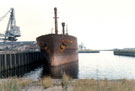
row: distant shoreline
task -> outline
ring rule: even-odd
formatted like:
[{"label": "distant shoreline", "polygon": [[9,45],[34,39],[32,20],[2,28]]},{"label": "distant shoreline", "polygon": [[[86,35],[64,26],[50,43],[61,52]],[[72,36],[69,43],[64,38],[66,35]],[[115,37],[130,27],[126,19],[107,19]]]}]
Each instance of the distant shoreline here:
[{"label": "distant shoreline", "polygon": [[100,51],[96,50],[79,50],[78,53],[100,53]]},{"label": "distant shoreline", "polygon": [[135,50],[126,50],[122,49],[124,50],[114,50],[114,55],[129,56],[134,57],[135,57]]}]

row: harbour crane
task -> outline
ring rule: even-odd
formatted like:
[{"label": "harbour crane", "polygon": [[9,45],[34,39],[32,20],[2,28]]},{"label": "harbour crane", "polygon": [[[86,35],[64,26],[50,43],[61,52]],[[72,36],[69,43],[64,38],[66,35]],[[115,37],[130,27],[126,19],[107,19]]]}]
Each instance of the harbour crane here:
[{"label": "harbour crane", "polygon": [[16,26],[15,14],[14,9],[15,8],[11,8],[5,15],[0,18],[0,21],[2,21],[4,17],[5,18],[8,14],[9,12],[10,14],[10,15],[9,19],[5,33],[6,34],[0,34],[0,40],[3,40],[5,44],[6,41],[13,41],[11,42],[16,41],[17,41],[17,37],[20,37],[21,35],[20,31],[20,27]]},{"label": "harbour crane", "polygon": [[[17,37],[20,37],[21,35],[20,31],[20,27],[16,26],[15,14],[14,9],[15,8],[11,8],[6,14],[1,17],[0,16],[0,21],[2,21],[10,12],[10,15],[6,30],[4,34],[1,34],[0,32],[0,40],[4,41],[3,42],[3,50],[7,50],[8,48],[7,47],[7,43],[5,42],[10,41],[12,42],[12,44],[13,45],[13,43],[14,42],[17,41]],[[12,48],[10,48],[10,50],[13,49],[13,47],[13,46],[12,46]]]}]

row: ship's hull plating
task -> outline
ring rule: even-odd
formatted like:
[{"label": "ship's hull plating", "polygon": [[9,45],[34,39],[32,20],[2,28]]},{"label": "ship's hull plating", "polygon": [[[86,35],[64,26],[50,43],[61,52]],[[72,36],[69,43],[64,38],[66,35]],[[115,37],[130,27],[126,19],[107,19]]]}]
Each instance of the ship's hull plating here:
[{"label": "ship's hull plating", "polygon": [[77,38],[72,36],[66,35],[48,34],[50,35],[44,35],[37,38],[37,42],[40,47],[40,50],[43,51],[47,60],[47,63],[52,66],[57,66],[68,63],[76,61],[78,61],[78,51],[77,42]]}]

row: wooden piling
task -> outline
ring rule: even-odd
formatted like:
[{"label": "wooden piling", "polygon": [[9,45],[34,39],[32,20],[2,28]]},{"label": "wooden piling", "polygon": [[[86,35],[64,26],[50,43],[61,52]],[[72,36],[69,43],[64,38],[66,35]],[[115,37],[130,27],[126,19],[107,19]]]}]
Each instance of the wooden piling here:
[{"label": "wooden piling", "polygon": [[43,59],[41,55],[43,55],[40,51],[36,51],[26,52],[10,51],[0,51],[0,72],[4,71],[18,67],[31,64],[32,63],[37,62],[42,60],[40,59]]}]

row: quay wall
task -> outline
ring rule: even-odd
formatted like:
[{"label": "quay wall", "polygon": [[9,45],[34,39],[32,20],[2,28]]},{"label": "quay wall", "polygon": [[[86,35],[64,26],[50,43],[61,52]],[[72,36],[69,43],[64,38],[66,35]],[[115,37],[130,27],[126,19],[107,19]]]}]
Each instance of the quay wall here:
[{"label": "quay wall", "polygon": [[42,53],[39,51],[29,51],[25,52],[11,51],[1,51],[0,54],[0,72],[8,70],[22,66],[27,65],[33,63],[39,62],[39,61],[43,60],[43,53]]}]

